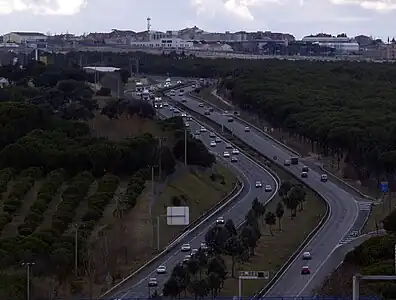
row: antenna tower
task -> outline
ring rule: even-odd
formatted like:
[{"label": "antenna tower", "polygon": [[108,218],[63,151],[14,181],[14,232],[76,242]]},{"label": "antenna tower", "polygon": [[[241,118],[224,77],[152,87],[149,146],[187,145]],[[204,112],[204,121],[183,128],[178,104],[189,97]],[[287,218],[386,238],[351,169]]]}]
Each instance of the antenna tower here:
[{"label": "antenna tower", "polygon": [[149,16],[147,19],[147,31],[150,32],[151,28],[151,19]]}]

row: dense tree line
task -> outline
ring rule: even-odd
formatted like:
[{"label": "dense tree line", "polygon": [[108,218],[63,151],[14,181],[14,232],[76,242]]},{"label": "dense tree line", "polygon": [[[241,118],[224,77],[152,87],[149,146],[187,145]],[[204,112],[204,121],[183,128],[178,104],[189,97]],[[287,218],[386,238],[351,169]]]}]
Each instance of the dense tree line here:
[{"label": "dense tree line", "polygon": [[340,159],[346,154],[346,161],[358,170],[361,180],[371,175],[378,178],[395,173],[395,160],[396,138],[395,105],[393,99],[396,94],[395,81],[396,67],[387,64],[345,63],[298,62],[286,62],[269,62],[261,70],[253,69],[241,71],[238,75],[224,79],[219,87],[226,90],[230,93],[232,100],[242,108],[253,112],[263,117],[277,127],[285,128],[290,132],[299,136],[301,140],[309,141],[312,145],[312,151],[317,150],[327,156],[332,155]]},{"label": "dense tree line", "polygon": [[[281,228],[281,221],[284,216],[284,206],[291,211],[291,217],[295,216],[298,207],[303,210],[302,204],[306,201],[306,193],[303,187],[289,182],[284,182],[279,191],[279,195],[283,201],[278,203],[275,212],[267,211],[265,205],[260,202],[257,198],[253,200],[251,208],[245,217],[245,221],[241,227],[237,228],[232,220],[227,220],[224,225],[215,225],[209,229],[205,236],[205,242],[208,247],[208,250],[200,248],[196,254],[187,262],[176,265],[172,271],[170,277],[164,286],[163,291],[164,296],[176,297],[183,293],[193,295],[198,298],[210,295],[214,297],[218,296],[228,275],[235,277],[237,264],[242,264],[250,259],[255,254],[255,250],[261,237],[264,223],[268,226],[268,230],[271,235],[273,234],[272,229],[276,224],[278,219],[279,228]],[[231,260],[231,269],[227,270],[225,259]]]}]

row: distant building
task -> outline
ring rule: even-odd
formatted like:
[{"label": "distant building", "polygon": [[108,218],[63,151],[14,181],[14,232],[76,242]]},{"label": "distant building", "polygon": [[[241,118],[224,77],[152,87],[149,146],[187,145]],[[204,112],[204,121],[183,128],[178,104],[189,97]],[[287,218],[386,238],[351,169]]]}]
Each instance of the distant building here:
[{"label": "distant building", "polygon": [[8,33],[3,36],[3,42],[10,43],[22,44],[23,43],[34,43],[43,42],[47,41],[47,36],[42,33],[34,32],[10,32],[12,33]]},{"label": "distant building", "polygon": [[139,48],[158,49],[188,49],[193,47],[193,42],[183,40],[179,38],[162,38],[157,40],[143,41],[133,41],[129,44],[133,47]]},{"label": "distant building", "polygon": [[333,48],[337,54],[341,54],[358,53],[359,51],[359,45],[354,39],[350,38],[345,35],[333,36],[326,34],[320,34],[316,35],[305,36],[302,40],[304,42],[316,43],[322,46]]}]

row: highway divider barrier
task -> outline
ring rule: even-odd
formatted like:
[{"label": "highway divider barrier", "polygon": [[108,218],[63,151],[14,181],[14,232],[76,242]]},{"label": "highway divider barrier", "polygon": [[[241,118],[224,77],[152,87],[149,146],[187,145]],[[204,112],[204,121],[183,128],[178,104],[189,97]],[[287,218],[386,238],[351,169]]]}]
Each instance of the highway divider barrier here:
[{"label": "highway divider barrier", "polygon": [[239,177],[232,191],[228,193],[225,197],[206,212],[199,217],[194,221],[184,228],[182,232],[172,241],[159,253],[149,261],[118,283],[101,295],[98,299],[102,299],[110,294],[120,287],[143,270],[148,267],[152,264],[162,256],[166,254],[176,246],[186,236],[191,232],[195,230],[203,223],[210,218],[215,214],[233,202],[233,200],[237,199],[240,194],[243,190],[245,186],[244,182]]},{"label": "highway divider barrier", "polygon": [[[253,128],[261,133],[287,150],[291,152],[295,155],[299,157],[302,157],[299,153],[282,142],[278,140],[260,128],[239,117],[239,116],[234,115],[233,117],[252,128]],[[358,189],[327,170],[322,166],[324,165],[319,166],[323,172],[329,175],[343,184],[344,184],[357,193],[362,197],[372,201],[376,200],[372,197],[363,193]],[[224,110],[208,101],[195,95],[189,92],[189,96],[193,98],[206,103],[220,111]]]}]

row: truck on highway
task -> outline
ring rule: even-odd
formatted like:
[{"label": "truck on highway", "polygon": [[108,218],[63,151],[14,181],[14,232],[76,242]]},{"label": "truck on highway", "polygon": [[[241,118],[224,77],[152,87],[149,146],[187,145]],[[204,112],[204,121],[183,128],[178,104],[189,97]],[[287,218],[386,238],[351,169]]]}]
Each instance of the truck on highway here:
[{"label": "truck on highway", "polygon": [[143,83],[141,82],[136,82],[135,87],[135,91],[136,95],[140,96],[142,93],[144,89]]}]

